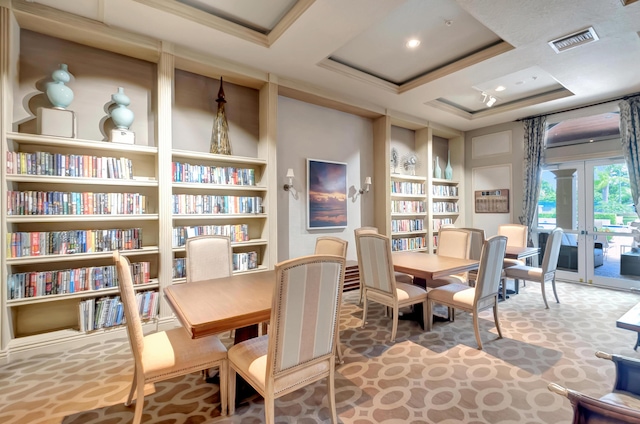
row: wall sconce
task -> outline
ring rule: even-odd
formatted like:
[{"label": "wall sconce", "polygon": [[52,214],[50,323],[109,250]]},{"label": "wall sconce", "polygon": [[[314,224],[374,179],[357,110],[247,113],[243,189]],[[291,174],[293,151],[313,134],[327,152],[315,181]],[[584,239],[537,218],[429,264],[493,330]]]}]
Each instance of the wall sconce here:
[{"label": "wall sconce", "polygon": [[365,179],[364,184],[364,188],[360,188],[357,192],[354,193],[352,202],[353,201],[354,203],[357,199],[359,195],[360,196],[368,192],[369,192],[371,184],[372,184],[371,177],[367,176]]},{"label": "wall sconce", "polygon": [[365,187],[364,189],[362,188],[358,191],[360,195],[365,194],[363,193],[369,192],[370,187],[371,183],[371,177],[367,176],[365,179],[364,185]]},{"label": "wall sconce", "polygon": [[284,187],[283,187],[285,191],[291,191],[289,190],[293,189],[293,184],[294,172],[292,168],[289,168],[287,171],[286,178],[288,178],[288,184],[284,184]]}]

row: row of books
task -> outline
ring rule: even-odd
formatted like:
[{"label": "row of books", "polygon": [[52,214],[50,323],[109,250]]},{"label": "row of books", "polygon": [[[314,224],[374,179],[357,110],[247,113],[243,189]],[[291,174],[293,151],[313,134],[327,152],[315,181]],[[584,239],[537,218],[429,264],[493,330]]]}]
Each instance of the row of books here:
[{"label": "row of books", "polygon": [[142,228],[137,228],[124,229],[86,230],[75,230],[44,232],[19,232],[7,234],[7,258],[15,258],[33,256],[85,253],[138,249],[142,249]]},{"label": "row of books", "polygon": [[432,194],[436,196],[458,196],[458,187],[456,186],[442,185],[433,185],[432,188]]},{"label": "row of books", "polygon": [[203,235],[220,235],[229,236],[231,241],[234,242],[249,241],[249,229],[247,224],[229,224],[227,225],[215,225],[193,226],[174,227],[172,231],[172,247],[180,247],[185,245],[187,238]]},{"label": "row of books", "polygon": [[391,193],[404,194],[408,194],[425,195],[425,184],[423,183],[410,182],[396,181],[391,181]]},{"label": "row of books", "polygon": [[393,200],[395,201],[391,201],[391,213],[424,213],[426,210],[425,206],[425,202],[421,201],[397,201]]},{"label": "row of books", "polygon": [[173,214],[256,214],[262,212],[262,197],[232,196],[209,195],[173,194]]},{"label": "row of books", "polygon": [[392,251],[403,251],[421,249],[426,247],[426,237],[422,236],[423,237],[401,238],[392,238]]},{"label": "row of books", "polygon": [[432,228],[434,231],[438,231],[441,229],[442,225],[448,225],[453,224],[453,219],[451,218],[443,218],[441,219],[432,219]]},{"label": "row of books", "polygon": [[215,166],[197,165],[177,162],[173,162],[172,167],[173,182],[203,183],[223,185],[230,185],[251,186],[255,186],[255,170],[250,168],[220,167]]},{"label": "row of books", "polygon": [[435,213],[442,213],[455,212],[453,213],[459,212],[459,208],[457,203],[455,202],[434,202],[432,206],[432,211]]},{"label": "row of books", "polygon": [[[237,253],[232,253],[232,267],[233,271],[246,271],[258,268],[258,254],[254,251],[249,252]],[[185,278],[187,274],[186,267],[186,258],[175,258],[173,262],[173,278]]]},{"label": "row of books", "polygon": [[65,154],[45,152],[14,152],[7,151],[6,174],[78,177],[87,178],[122,179],[133,179],[133,168],[132,161],[126,158],[104,157],[85,155]]},{"label": "row of books", "polygon": [[418,231],[422,231],[424,228],[424,219],[403,219],[401,220],[392,220],[391,222],[392,232],[401,232]]},{"label": "row of books", "polygon": [[139,193],[102,193],[80,192],[52,192],[30,191],[7,191],[7,197],[8,215],[99,215],[122,214],[132,215],[137,214],[144,214],[146,210],[147,196]]},{"label": "row of books", "polygon": [[[60,294],[74,293],[91,290],[99,290],[105,288],[118,287],[117,273],[115,265],[108,265],[49,271],[38,271],[10,274],[7,282],[9,299],[18,299]],[[150,282],[150,262],[139,262],[131,264],[132,275],[134,284],[141,284]]]},{"label": "row of books", "polygon": [[[108,328],[125,324],[126,320],[124,312],[124,306],[119,296],[110,297],[94,298],[83,300],[79,303],[79,330],[83,332],[88,332],[104,328]],[[138,307],[141,320],[148,320],[156,318],[158,313],[158,301],[159,297],[157,291],[146,291],[136,293],[135,297]]]}]

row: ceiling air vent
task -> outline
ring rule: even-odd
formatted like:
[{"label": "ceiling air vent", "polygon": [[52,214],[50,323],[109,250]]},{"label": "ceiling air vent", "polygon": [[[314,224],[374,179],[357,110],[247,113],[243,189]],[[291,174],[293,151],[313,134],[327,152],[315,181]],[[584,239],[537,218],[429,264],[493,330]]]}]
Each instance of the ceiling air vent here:
[{"label": "ceiling air vent", "polygon": [[570,34],[549,42],[549,45],[553,48],[556,53],[560,53],[573,48],[589,43],[593,42],[598,40],[599,38],[592,27]]}]

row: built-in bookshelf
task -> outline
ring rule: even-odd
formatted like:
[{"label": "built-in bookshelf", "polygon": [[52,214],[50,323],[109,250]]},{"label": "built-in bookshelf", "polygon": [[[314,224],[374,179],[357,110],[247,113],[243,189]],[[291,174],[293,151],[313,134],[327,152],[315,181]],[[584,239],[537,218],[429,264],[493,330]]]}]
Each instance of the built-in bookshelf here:
[{"label": "built-in bookshelf", "polygon": [[[142,308],[146,332],[175,326],[173,312],[161,298],[164,287],[184,280],[174,277],[173,260],[185,259],[184,237],[200,234],[230,234],[237,272],[257,272],[273,268],[276,260],[276,203],[269,191],[276,183],[275,156],[278,87],[266,73],[237,66],[223,66],[214,59],[187,48],[176,48],[159,40],[110,28],[107,36],[85,37],[105,31],[102,26],[45,6],[20,2],[20,13],[0,6],[1,99],[0,136],[3,142],[2,163],[2,276],[0,326],[0,364],[14,354],[54,349],[61,343],[81,343],[85,337],[122,337],[117,328],[122,327],[117,283],[107,271],[113,264],[113,250],[120,250],[135,266],[145,266],[144,278],[135,277],[137,297],[148,299]],[[37,123],[37,107],[51,108],[43,89],[52,72],[63,62],[68,66],[74,98],[68,109],[75,113],[74,137],[41,135]],[[134,144],[109,142],[111,123],[108,113],[111,95],[123,86],[135,118],[130,130],[135,134]],[[212,101],[224,76],[232,156],[208,154],[216,103]]]},{"label": "built-in bookshelf", "polygon": [[390,183],[392,251],[421,251],[426,249],[428,229],[424,226],[427,215],[426,194],[426,177],[401,174],[391,174]]}]

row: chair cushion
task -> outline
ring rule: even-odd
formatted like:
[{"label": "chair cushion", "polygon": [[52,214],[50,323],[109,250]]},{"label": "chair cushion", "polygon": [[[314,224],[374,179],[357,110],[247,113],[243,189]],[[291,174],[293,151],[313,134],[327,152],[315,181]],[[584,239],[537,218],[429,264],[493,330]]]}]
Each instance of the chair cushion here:
[{"label": "chair cushion", "polygon": [[424,296],[426,300],[427,293],[425,289],[416,285],[410,284],[400,283],[396,283],[396,290],[399,303],[409,299]]},{"label": "chair cushion", "polygon": [[[230,364],[236,369],[241,371],[250,377],[252,385],[257,385],[256,389],[265,392],[268,343],[268,334],[260,337],[252,338],[237,344],[231,347],[228,352]],[[312,366],[304,367],[275,379],[274,384],[274,393],[277,394],[289,388],[299,385],[305,385],[307,380],[313,379],[319,376],[328,375],[330,365],[329,361],[316,363]]]},{"label": "chair cushion", "polygon": [[227,349],[216,336],[211,336],[192,340],[183,328],[175,328],[170,330],[149,334],[144,337],[144,348],[142,352],[142,362],[146,381],[154,381],[158,379],[165,379],[172,375],[179,376],[215,366],[217,362],[227,357]]},{"label": "chair cushion", "polygon": [[525,266],[513,266],[505,269],[505,276],[508,278],[525,280],[536,281],[540,281],[542,277],[542,270],[541,268]]},{"label": "chair cushion", "polygon": [[397,282],[398,283],[413,284],[413,276],[410,275],[405,273],[399,272],[395,272],[396,283]]},{"label": "chair cushion", "polygon": [[468,286],[468,282],[463,276],[457,275],[451,275],[449,276],[444,276],[439,278],[435,280],[428,280],[426,284],[430,288],[435,288],[440,287],[447,284],[463,284]]},{"label": "chair cushion", "polygon": [[609,403],[636,409],[640,409],[640,398],[635,397],[631,395],[620,392],[613,392],[607,394],[599,399]]},{"label": "chair cushion", "polygon": [[503,268],[507,268],[515,266],[524,266],[526,265],[525,261],[514,259],[505,258],[504,260],[503,258]]},{"label": "chair cushion", "polygon": [[428,298],[436,302],[440,302],[457,307],[469,309],[473,306],[475,295],[475,288],[472,288],[464,284],[454,283],[442,286],[429,291]]}]

